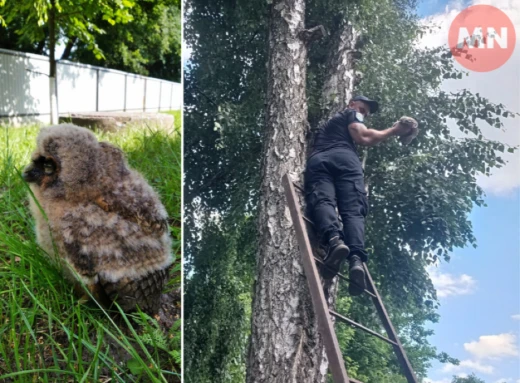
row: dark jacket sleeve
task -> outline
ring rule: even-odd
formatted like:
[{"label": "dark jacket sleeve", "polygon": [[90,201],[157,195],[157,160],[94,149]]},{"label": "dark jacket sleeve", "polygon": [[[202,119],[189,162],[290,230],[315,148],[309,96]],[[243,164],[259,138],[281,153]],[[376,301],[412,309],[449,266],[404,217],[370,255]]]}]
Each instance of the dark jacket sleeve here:
[{"label": "dark jacket sleeve", "polygon": [[352,109],[347,109],[338,113],[333,117],[339,125],[347,127],[352,123],[355,123],[353,122],[364,124],[364,122],[357,119],[356,115],[356,111]]}]

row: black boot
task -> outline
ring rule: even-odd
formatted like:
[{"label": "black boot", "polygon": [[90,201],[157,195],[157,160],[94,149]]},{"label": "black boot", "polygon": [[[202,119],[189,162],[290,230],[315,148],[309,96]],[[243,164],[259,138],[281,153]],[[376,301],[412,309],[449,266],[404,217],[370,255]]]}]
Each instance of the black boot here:
[{"label": "black boot", "polygon": [[356,296],[362,294],[366,288],[365,275],[363,263],[360,257],[356,255],[351,255],[349,258],[349,281],[350,279],[349,287],[349,291],[350,295]]},{"label": "black boot", "polygon": [[322,274],[325,279],[332,279],[340,270],[343,263],[347,258],[349,254],[350,250],[339,237],[340,236],[336,236],[329,240],[329,244],[327,253],[324,259],[324,262],[326,266],[322,266]]}]

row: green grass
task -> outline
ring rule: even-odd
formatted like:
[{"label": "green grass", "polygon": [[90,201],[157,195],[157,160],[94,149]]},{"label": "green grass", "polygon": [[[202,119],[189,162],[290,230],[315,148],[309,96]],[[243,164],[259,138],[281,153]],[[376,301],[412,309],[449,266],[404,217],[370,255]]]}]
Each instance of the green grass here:
[{"label": "green grass", "polygon": [[[28,209],[28,190],[19,173],[29,161],[39,129],[36,125],[19,128],[0,127],[0,382],[180,382],[180,320],[169,330],[162,329],[154,319],[140,313],[126,315],[121,312],[107,312],[93,302],[80,303],[71,285],[51,263],[36,242],[33,219]],[[159,193],[170,217],[170,226],[176,258],[168,288],[170,292],[179,291],[181,274],[180,252],[181,152],[181,136],[153,130],[141,125],[117,134],[95,133],[100,139],[112,142],[123,149],[131,166],[141,172]],[[175,124],[180,133],[180,115]]]}]

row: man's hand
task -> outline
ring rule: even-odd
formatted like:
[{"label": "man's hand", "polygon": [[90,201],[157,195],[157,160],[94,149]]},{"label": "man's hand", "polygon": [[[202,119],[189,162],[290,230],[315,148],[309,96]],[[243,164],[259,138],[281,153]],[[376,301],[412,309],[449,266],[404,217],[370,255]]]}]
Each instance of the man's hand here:
[{"label": "man's hand", "polygon": [[412,127],[406,124],[401,123],[400,121],[396,121],[392,127],[394,130],[396,136],[400,137],[405,136],[411,133],[411,131]]}]

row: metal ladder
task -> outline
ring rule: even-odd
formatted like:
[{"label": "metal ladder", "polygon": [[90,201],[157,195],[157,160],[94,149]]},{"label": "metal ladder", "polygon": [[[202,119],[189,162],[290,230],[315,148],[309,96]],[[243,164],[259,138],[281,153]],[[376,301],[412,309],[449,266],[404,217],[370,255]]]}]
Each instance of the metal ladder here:
[{"label": "metal ladder", "polygon": [[[314,257],[307,232],[305,221],[312,223],[309,219],[302,215],[299,205],[299,201],[295,192],[295,187],[301,190],[302,188],[292,182],[288,174],[282,177],[282,182],[285,192],[303,262],[304,271],[308,281],[312,301],[318,321],[319,331],[322,336],[334,383],[363,383],[348,376],[331,318],[332,315],[339,321],[355,327],[368,333],[392,345],[401,367],[403,373],[409,383],[418,383],[406,354],[399,340],[379,294],[374,284],[365,262],[363,264],[367,282],[367,288],[363,291],[370,296],[380,317],[388,338],[328,308],[316,263],[324,264],[321,259]],[[349,281],[344,275],[338,274],[339,279]]]}]

